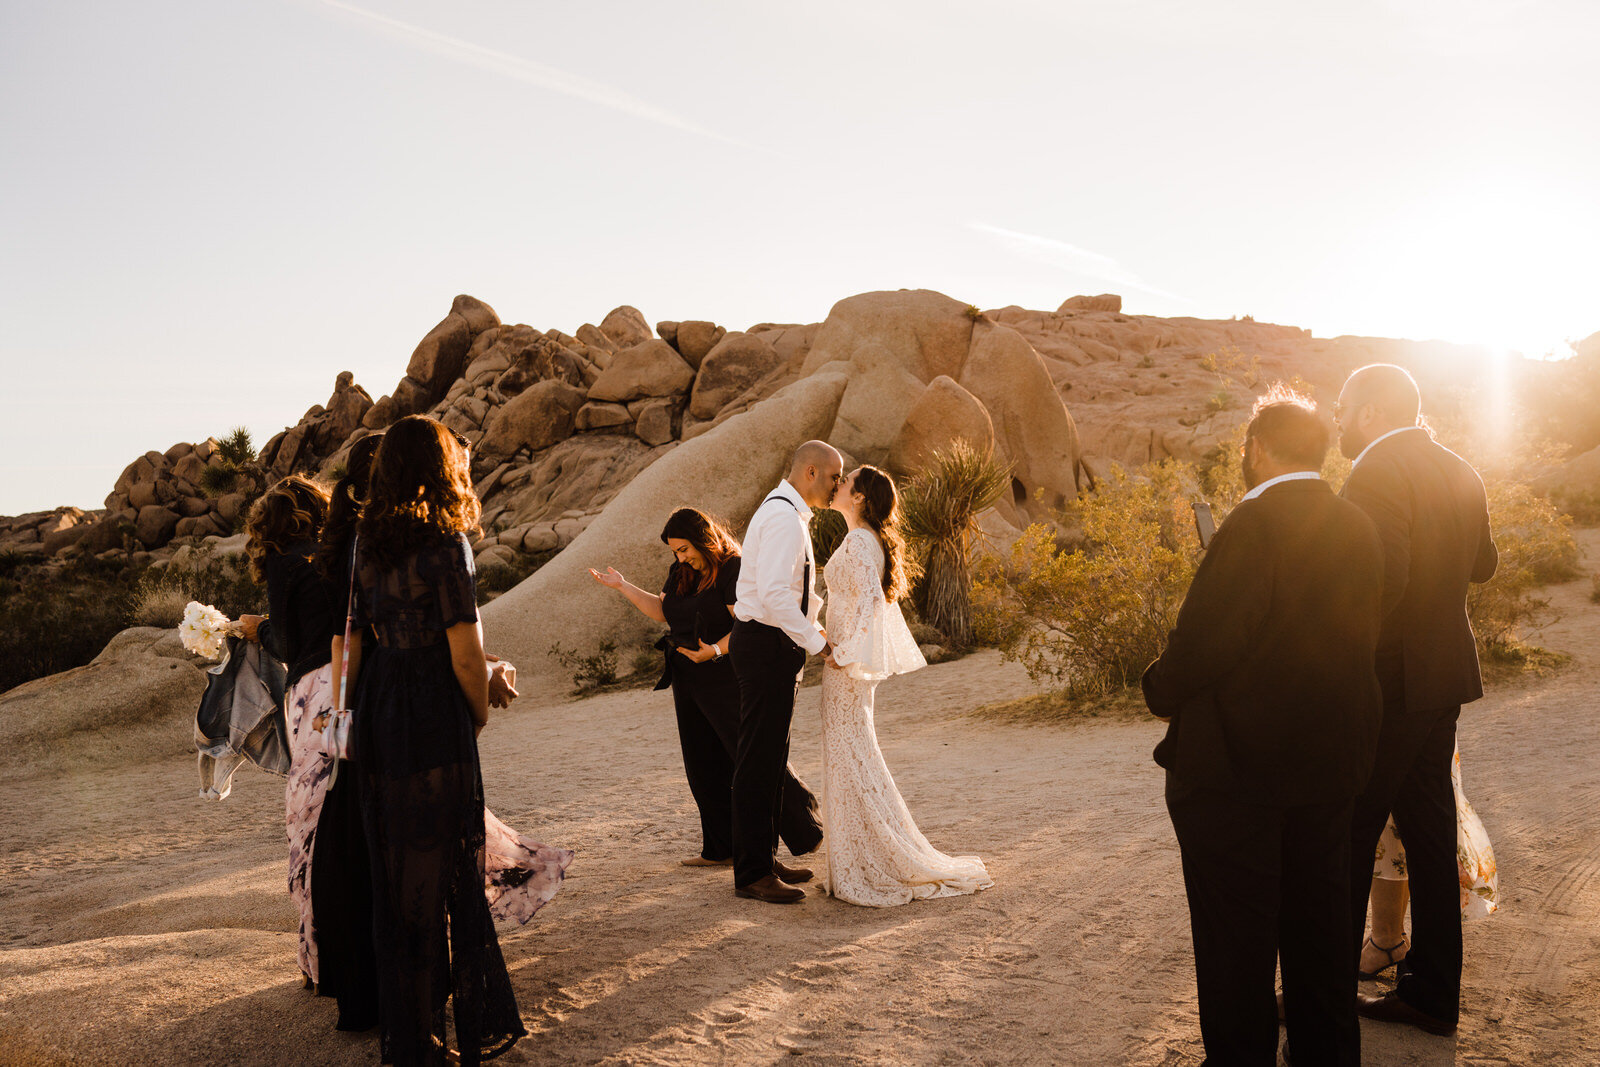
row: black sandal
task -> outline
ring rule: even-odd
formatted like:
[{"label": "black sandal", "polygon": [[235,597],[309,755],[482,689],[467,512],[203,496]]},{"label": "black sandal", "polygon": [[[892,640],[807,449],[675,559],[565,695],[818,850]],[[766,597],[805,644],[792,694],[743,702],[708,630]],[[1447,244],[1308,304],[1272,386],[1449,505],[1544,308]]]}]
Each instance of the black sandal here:
[{"label": "black sandal", "polygon": [[1408,947],[1408,938],[1403,935],[1401,941],[1387,948],[1377,945],[1370,936],[1365,939],[1362,949],[1369,945],[1388,956],[1388,962],[1373,971],[1358,970],[1359,977],[1364,980],[1372,980],[1376,979],[1389,969],[1396,966],[1404,957],[1395,958],[1394,952],[1402,947]]}]

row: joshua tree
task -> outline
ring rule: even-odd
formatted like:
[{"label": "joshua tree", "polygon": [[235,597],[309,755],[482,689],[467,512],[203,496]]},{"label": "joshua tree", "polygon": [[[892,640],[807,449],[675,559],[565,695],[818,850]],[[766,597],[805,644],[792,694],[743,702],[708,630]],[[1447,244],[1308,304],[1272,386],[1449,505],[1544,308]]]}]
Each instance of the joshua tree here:
[{"label": "joshua tree", "polygon": [[935,451],[923,468],[909,481],[902,500],[907,536],[920,548],[923,559],[923,614],[926,621],[946,634],[957,646],[966,646],[972,635],[970,552],[973,537],[977,532],[977,515],[993,504],[1010,485],[1011,469],[988,451],[980,451],[959,438],[946,449]]}]

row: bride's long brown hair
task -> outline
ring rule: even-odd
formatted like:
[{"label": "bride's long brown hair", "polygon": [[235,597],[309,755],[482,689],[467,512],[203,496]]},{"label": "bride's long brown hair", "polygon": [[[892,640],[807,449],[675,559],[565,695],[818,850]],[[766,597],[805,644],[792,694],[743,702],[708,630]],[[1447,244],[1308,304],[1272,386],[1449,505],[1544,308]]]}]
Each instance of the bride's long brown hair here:
[{"label": "bride's long brown hair", "polygon": [[891,477],[879,468],[865,464],[857,470],[851,490],[862,497],[860,518],[877,536],[885,555],[885,566],[882,579],[882,587],[885,599],[893,603],[906,593],[911,579],[905,538],[901,528],[902,519],[897,490]]}]

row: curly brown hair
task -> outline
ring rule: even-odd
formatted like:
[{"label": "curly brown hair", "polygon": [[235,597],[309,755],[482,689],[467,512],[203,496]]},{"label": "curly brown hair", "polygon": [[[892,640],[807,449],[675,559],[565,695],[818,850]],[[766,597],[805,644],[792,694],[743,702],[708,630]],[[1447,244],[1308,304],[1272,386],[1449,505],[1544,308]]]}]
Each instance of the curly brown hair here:
[{"label": "curly brown hair", "polygon": [[707,514],[694,508],[680,508],[670,515],[661,533],[660,540],[665,544],[671,538],[683,539],[694,546],[706,560],[707,570],[696,584],[694,571],[688,567],[682,568],[676,592],[680,595],[688,595],[708,589],[715,583],[722,564],[727,560],[740,555],[740,547],[727,528]]},{"label": "curly brown hair", "polygon": [[892,603],[907,593],[912,578],[905,537],[901,529],[902,517],[897,490],[891,477],[879,468],[865,464],[857,470],[852,487],[853,493],[861,495],[860,518],[878,537],[885,554],[885,565],[882,582],[884,597]]},{"label": "curly brown hair", "polygon": [[410,415],[398,421],[386,431],[375,455],[358,532],[368,550],[381,562],[393,563],[438,537],[476,531],[482,509],[472,486],[468,454],[448,428],[428,416]]},{"label": "curly brown hair", "polygon": [[327,517],[329,498],[328,490],[302,475],[290,475],[276,483],[253,504],[247,517],[246,528],[248,539],[245,549],[252,578],[259,584],[265,581],[264,564],[269,555],[286,553],[296,544],[317,541]]}]

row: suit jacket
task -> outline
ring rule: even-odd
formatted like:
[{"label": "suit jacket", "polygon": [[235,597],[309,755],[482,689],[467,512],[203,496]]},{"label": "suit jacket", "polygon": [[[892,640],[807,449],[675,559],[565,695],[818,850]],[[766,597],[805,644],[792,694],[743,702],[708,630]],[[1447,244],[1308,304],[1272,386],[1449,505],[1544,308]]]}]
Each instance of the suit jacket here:
[{"label": "suit jacket", "polygon": [[1478,699],[1483,693],[1475,641],[1465,606],[1469,582],[1486,582],[1495,574],[1498,553],[1491,535],[1484,484],[1475,470],[1461,458],[1433,441],[1425,429],[1401,432],[1373,446],[1350,475],[1341,495],[1367,513],[1377,525],[1385,551],[1383,618],[1378,655],[1379,676],[1389,705],[1413,712],[1452,707]]},{"label": "suit jacket", "polygon": [[1172,719],[1154,758],[1184,785],[1222,790],[1252,801],[1283,804],[1331,803],[1356,796],[1372,771],[1383,699],[1375,672],[1384,568],[1383,546],[1372,520],[1318,479],[1283,482],[1235,508],[1217,532],[1191,584],[1165,651],[1143,674],[1143,691],[1150,711]]}]

